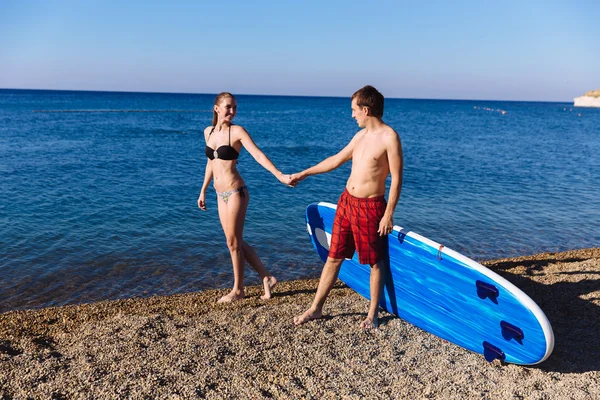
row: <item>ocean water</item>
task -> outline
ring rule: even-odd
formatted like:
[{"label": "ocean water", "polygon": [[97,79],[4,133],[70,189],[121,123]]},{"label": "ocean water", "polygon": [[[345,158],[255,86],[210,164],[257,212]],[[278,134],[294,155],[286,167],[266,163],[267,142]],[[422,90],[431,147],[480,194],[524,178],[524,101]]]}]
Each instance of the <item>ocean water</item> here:
[{"label": "ocean water", "polygon": [[[208,194],[208,211],[202,212],[196,205],[206,162],[202,130],[211,123],[214,95],[0,90],[0,312],[129,297],[172,294],[232,286],[231,260],[219,222],[213,189]],[[567,103],[386,99],[384,120],[401,134],[405,159],[404,183],[394,222],[479,261],[503,257],[600,246],[600,109],[576,109]],[[337,202],[350,170],[350,164],[324,175],[310,177],[293,189],[282,185],[243,151],[238,166],[249,188],[251,199],[245,226],[245,240],[252,245],[272,273],[284,280],[318,276],[322,266],[305,231],[304,208],[313,201]],[[358,129],[351,115],[349,98],[262,96],[239,96],[235,122],[245,127],[262,150],[286,173],[298,172],[341,150]],[[259,284],[257,273],[246,268],[246,285]]]}]

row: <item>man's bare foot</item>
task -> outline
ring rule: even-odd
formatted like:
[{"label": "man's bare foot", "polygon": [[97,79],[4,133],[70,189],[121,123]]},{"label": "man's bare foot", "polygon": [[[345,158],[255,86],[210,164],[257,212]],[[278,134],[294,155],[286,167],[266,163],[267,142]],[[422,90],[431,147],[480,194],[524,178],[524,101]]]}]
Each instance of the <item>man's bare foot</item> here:
[{"label": "man's bare foot", "polygon": [[241,291],[232,290],[230,293],[220,298],[217,302],[218,303],[227,303],[232,302],[236,300],[243,299],[244,297],[244,293],[245,292]]},{"label": "man's bare foot", "polygon": [[322,318],[322,311],[315,311],[311,308],[305,312],[301,315],[295,317],[294,320],[294,324],[296,325],[300,325],[310,321],[313,320]]},{"label": "man's bare foot", "polygon": [[263,278],[263,284],[265,293],[261,298],[261,299],[266,300],[271,298],[272,296],[271,290],[274,288],[277,283],[277,279],[273,276],[268,276]]},{"label": "man's bare foot", "polygon": [[368,317],[360,324],[361,328],[366,329],[374,329],[378,328],[379,324],[378,323],[378,319],[377,317],[373,318]]}]

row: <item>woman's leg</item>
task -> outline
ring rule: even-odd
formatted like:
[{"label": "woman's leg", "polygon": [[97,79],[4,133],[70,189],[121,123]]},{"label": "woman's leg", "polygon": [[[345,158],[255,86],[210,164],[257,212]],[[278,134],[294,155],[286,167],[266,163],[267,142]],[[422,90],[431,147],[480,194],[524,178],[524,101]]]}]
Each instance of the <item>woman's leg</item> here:
[{"label": "woman's leg", "polygon": [[[259,275],[263,283],[264,290],[264,294],[260,299],[271,299],[271,291],[277,283],[277,279],[273,276],[269,274],[268,270],[255,251],[247,242],[243,241],[243,250],[245,259]],[[248,204],[250,199],[248,190],[244,188],[244,195],[248,198]]]},{"label": "woman's leg", "polygon": [[242,234],[248,202],[248,196],[240,196],[240,193],[235,193],[230,196],[226,204],[222,199],[218,199],[218,205],[219,215],[231,256],[232,260],[234,276],[234,285],[232,291],[228,294],[222,297],[218,302],[230,302],[244,297],[244,266],[245,262],[244,255]]},{"label": "woman's leg", "polygon": [[244,256],[246,260],[260,276],[262,280],[265,293],[260,299],[271,299],[271,291],[276,284],[277,284],[277,280],[274,276],[270,275],[265,266],[253,248],[248,244],[244,240],[243,244],[243,248]]}]

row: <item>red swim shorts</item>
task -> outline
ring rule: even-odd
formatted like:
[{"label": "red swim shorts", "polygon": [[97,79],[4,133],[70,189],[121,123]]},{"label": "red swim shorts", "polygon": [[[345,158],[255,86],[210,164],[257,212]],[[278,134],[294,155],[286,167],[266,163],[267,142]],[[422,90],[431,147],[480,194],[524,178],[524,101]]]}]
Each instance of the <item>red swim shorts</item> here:
[{"label": "red swim shorts", "polygon": [[358,250],[359,263],[373,265],[385,258],[387,249],[387,236],[380,236],[378,232],[380,222],[385,212],[387,203],[384,196],[369,198],[356,198],[345,189],[339,199],[333,226],[329,253],[329,257],[337,259],[352,258],[354,251]]}]

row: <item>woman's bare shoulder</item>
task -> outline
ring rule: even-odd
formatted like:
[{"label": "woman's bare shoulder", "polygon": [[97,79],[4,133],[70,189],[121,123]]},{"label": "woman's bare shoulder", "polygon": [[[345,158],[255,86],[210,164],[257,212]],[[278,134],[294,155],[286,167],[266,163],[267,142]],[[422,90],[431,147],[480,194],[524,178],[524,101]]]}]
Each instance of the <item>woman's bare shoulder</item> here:
[{"label": "woman's bare shoulder", "polygon": [[236,138],[240,138],[240,139],[246,136],[249,136],[249,134],[243,126],[239,125],[231,125],[231,130],[232,136]]},{"label": "woman's bare shoulder", "polygon": [[204,136],[205,140],[207,140],[210,133],[213,128],[213,126],[207,126],[204,130]]},{"label": "woman's bare shoulder", "polygon": [[231,126],[232,132],[246,132],[246,130],[243,126],[235,124],[232,124]]}]

